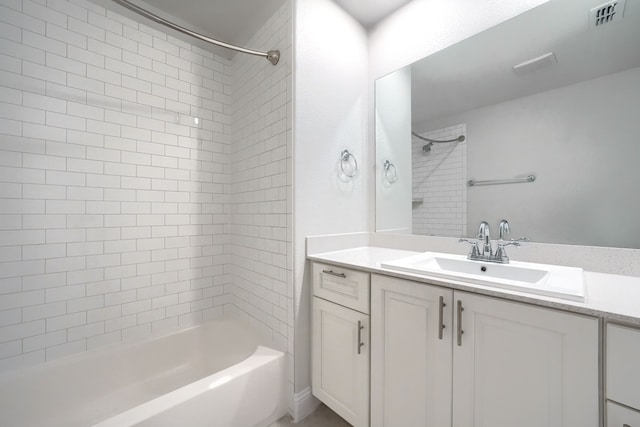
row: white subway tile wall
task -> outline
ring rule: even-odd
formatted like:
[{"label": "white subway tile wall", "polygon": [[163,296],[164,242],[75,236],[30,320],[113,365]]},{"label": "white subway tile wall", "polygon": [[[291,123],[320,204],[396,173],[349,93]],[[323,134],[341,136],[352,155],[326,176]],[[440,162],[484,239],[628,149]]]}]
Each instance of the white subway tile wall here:
[{"label": "white subway tile wall", "polygon": [[228,272],[232,286],[227,293],[233,293],[233,308],[240,319],[250,324],[278,348],[288,351],[291,365],[293,350],[293,300],[292,203],[292,32],[291,9],[288,1],[247,44],[267,51],[277,47],[281,52],[280,62],[275,68],[266,61],[255,61],[252,57],[236,55],[232,61],[231,84],[232,91],[231,104],[231,147],[230,246],[231,262]]},{"label": "white subway tile wall", "polygon": [[291,263],[290,206],[290,10],[284,6],[254,39],[253,43],[274,46],[284,40],[285,61],[276,68],[261,59],[239,55],[231,61],[84,0],[0,0],[0,370],[39,363],[77,352],[177,329],[230,312],[270,330],[273,342],[287,344],[293,324]]},{"label": "white subway tile wall", "polygon": [[[467,220],[467,141],[441,144],[435,143],[431,145],[431,150],[427,152],[423,151],[423,146],[428,143],[413,136],[412,141],[412,163],[413,201],[412,206],[413,234],[457,237],[466,236]],[[458,138],[461,134],[467,137],[466,124],[459,124],[445,128],[419,133],[424,137],[437,140],[448,140]]]}]

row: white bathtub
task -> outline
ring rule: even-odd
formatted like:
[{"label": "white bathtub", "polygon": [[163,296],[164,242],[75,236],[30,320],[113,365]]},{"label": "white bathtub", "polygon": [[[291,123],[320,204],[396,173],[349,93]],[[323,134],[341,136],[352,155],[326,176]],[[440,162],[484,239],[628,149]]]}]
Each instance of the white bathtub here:
[{"label": "white bathtub", "polygon": [[281,352],[258,345],[258,341],[244,326],[232,321],[220,320],[155,339],[96,352],[90,352],[20,371],[0,376],[0,425],[21,427],[36,426],[56,427],[89,426],[109,427],[140,426],[165,426],[264,427],[286,414],[285,355]]}]

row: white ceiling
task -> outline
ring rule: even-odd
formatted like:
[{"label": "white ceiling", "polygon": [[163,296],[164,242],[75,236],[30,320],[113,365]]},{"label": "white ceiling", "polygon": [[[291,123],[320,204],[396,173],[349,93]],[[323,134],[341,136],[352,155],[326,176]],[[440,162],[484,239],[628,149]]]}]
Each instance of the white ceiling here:
[{"label": "white ceiling", "polygon": [[363,25],[368,28],[373,26],[390,14],[411,1],[412,0],[333,0],[338,4]]},{"label": "white ceiling", "polygon": [[[262,46],[248,46],[247,43],[252,37],[286,0],[128,0],[153,13],[184,27],[221,41],[244,47],[262,50],[273,48]],[[333,0],[365,27],[370,28],[381,20],[412,0]],[[229,50],[198,42],[188,36],[169,30],[143,18],[109,0],[91,0],[154,28],[170,32],[175,36],[201,46],[230,59],[235,53]]]},{"label": "white ceiling", "polygon": [[[623,19],[596,29],[589,29],[589,9],[606,2],[606,0],[552,0],[504,23],[417,62],[412,65],[412,114],[414,125],[418,125],[429,120],[556,88],[631,68],[640,66],[640,50],[637,45],[640,38],[640,8],[637,2],[627,1]],[[518,74],[513,71],[512,66],[553,51],[558,63],[524,74]]]}]

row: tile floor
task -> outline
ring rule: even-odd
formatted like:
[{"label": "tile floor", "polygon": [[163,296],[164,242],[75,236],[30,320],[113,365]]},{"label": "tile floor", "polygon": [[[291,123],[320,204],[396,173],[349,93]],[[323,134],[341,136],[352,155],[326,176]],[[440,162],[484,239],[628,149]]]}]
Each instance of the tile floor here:
[{"label": "tile floor", "polygon": [[337,415],[327,407],[325,405],[321,405],[314,413],[310,415],[298,424],[294,424],[292,419],[288,414],[268,427],[351,427],[351,425]]}]

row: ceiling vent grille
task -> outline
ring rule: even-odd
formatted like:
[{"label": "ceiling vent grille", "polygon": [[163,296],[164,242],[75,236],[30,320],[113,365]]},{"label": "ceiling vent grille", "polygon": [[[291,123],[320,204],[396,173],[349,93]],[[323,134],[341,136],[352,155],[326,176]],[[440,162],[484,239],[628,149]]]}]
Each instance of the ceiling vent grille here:
[{"label": "ceiling vent grille", "polygon": [[614,0],[599,6],[590,10],[590,28],[598,28],[608,23],[622,19],[625,5],[625,0]]}]

